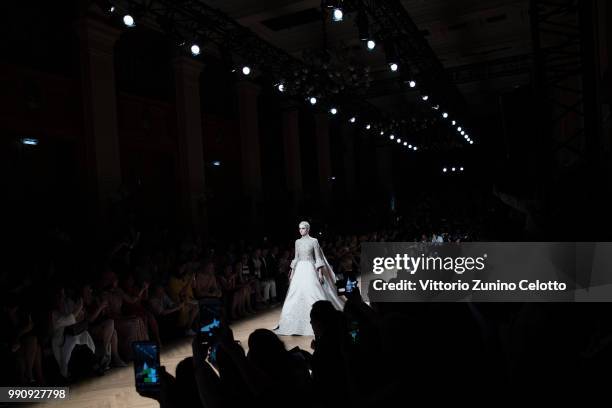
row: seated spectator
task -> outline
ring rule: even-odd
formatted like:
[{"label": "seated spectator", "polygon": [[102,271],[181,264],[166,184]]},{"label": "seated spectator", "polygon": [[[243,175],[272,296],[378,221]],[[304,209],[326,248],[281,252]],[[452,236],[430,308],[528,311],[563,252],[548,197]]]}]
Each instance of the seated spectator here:
[{"label": "seated spectator", "polygon": [[143,302],[148,297],[148,282],[144,282],[141,288],[136,287],[134,279],[131,274],[126,274],[121,281],[121,286],[119,286],[119,281],[115,279],[111,287],[110,292],[113,296],[114,301],[111,305],[111,310],[116,314],[130,316],[136,316],[142,319],[149,331],[149,333],[153,340],[161,344],[159,329],[155,316],[144,307]]},{"label": "seated spectator", "polygon": [[53,330],[52,345],[53,353],[59,367],[61,375],[65,378],[69,378],[68,366],[74,348],[78,345],[85,345],[95,354],[95,347],[94,342],[85,325],[81,324],[77,324],[76,317],[82,311],[83,305],[83,299],[79,298],[72,308],[68,308],[66,302],[65,288],[61,287],[54,293],[54,304],[51,312],[52,332]]},{"label": "seated spectator", "polygon": [[42,369],[41,359],[42,351],[37,337],[34,332],[34,325],[30,313],[23,313],[20,308],[18,298],[13,295],[8,295],[4,297],[2,313],[0,317],[0,326],[2,329],[0,332],[0,344],[2,348],[2,356],[8,356],[10,360],[4,360],[5,365],[14,364],[18,382],[23,385],[29,385],[33,383],[42,385],[46,383]]},{"label": "seated spectator", "polygon": [[242,269],[243,271],[242,263],[238,260],[233,266],[234,273],[236,277],[236,284],[242,291],[242,303],[239,307],[239,312],[243,315],[256,313],[252,305],[252,286],[247,282],[243,281]]},{"label": "seated spectator", "polygon": [[195,335],[195,332],[191,329],[191,325],[197,317],[198,311],[198,303],[194,295],[193,291],[194,275],[188,271],[186,264],[182,264],[179,268],[175,268],[173,274],[168,282],[167,293],[171,300],[176,304],[184,303],[184,307],[180,309],[179,317],[177,323],[179,327],[186,327],[186,333],[189,335]]},{"label": "seated spectator", "polygon": [[259,283],[252,270],[249,264],[249,258],[247,253],[243,253],[241,257],[240,263],[241,267],[240,280],[243,284],[248,285],[250,291],[251,303],[253,305],[260,301],[259,292]]},{"label": "seated spectator", "polygon": [[239,270],[237,270],[230,264],[225,266],[223,275],[219,277],[220,286],[223,292],[223,297],[226,301],[230,319],[235,320],[247,314],[247,304],[250,309],[250,291],[247,286],[239,284]]},{"label": "seated spectator", "polygon": [[310,315],[311,323],[315,337],[313,341],[312,375],[314,389],[321,393],[321,401],[324,401],[324,406],[341,406],[347,397],[336,390],[348,390],[348,376],[345,359],[343,353],[344,331],[342,313],[336,310],[330,301],[316,301],[312,307]]},{"label": "seated spectator", "polygon": [[265,259],[262,255],[261,249],[255,249],[252,254],[249,260],[249,269],[255,278],[256,296],[256,301],[265,304],[270,304],[275,302],[276,298],[276,280],[269,276],[269,272],[267,268],[267,264]]},{"label": "seated spectator", "polygon": [[108,306],[105,311],[105,315],[113,320],[115,329],[117,332],[119,352],[124,359],[130,359],[132,355],[132,350],[131,343],[134,341],[145,340],[149,340],[147,326],[143,318],[136,315],[125,313],[123,307],[124,301],[134,302],[136,300],[124,292],[118,286],[119,281],[116,275],[110,271],[105,274],[105,282],[108,282],[108,286],[102,289],[100,300],[102,301],[106,300]]},{"label": "seated spectator", "polygon": [[[156,317],[159,323],[162,333],[175,331],[177,329],[184,330],[188,336],[193,332],[192,328],[195,322],[197,315],[197,309],[188,307],[184,301],[176,305],[167,294],[162,284],[154,285],[152,294],[149,298],[149,306]],[[181,321],[181,312],[187,307],[188,318],[186,327],[180,325]]]},{"label": "seated spectator", "polygon": [[262,270],[263,273],[262,278],[262,288],[264,293],[261,297],[271,305],[275,304],[278,300],[277,293],[277,279],[279,271],[278,266],[278,248],[274,246],[270,252],[267,248],[262,249],[261,254],[262,263],[265,266]]},{"label": "seated spectator", "polygon": [[311,386],[310,375],[303,359],[299,358],[287,351],[284,344],[272,331],[265,329],[256,329],[249,337],[248,342],[249,350],[247,354],[247,359],[262,373],[267,377],[270,383],[270,391],[276,393],[276,397],[287,402],[291,400],[298,404],[303,402],[308,399],[308,394]]},{"label": "seated spectator", "polygon": [[87,283],[82,286],[79,294],[83,300],[83,307],[81,312],[76,317],[77,322],[84,320],[88,322],[88,330],[90,334],[97,346],[96,349],[99,355],[100,363],[102,369],[106,369],[110,366],[119,367],[124,367],[128,365],[119,357],[117,332],[114,325],[114,320],[107,316],[107,312],[109,305],[108,299],[95,299],[91,285]]},{"label": "seated spectator", "polygon": [[211,261],[206,261],[201,269],[199,269],[195,276],[194,287],[194,293],[197,299],[208,298],[220,298],[222,294],[221,288],[219,287],[215,273],[215,264]]}]

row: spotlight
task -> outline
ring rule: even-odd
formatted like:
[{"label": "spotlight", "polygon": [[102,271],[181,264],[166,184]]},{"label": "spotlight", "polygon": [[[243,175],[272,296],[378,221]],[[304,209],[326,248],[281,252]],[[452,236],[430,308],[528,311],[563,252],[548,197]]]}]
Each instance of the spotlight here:
[{"label": "spotlight", "polygon": [[415,88],[416,86],[416,82],[414,80],[410,80],[412,81],[409,81],[409,84],[410,88]]},{"label": "spotlight", "polygon": [[423,101],[427,101],[429,100],[429,96],[427,95],[423,95],[422,98]]},{"label": "spotlight", "polygon": [[451,122],[452,126],[454,126],[458,123],[454,120]]},{"label": "spotlight", "polygon": [[135,22],[133,17],[131,15],[127,14],[125,15],[124,15],[122,20],[125,26],[129,27],[133,27],[135,26]]},{"label": "spotlight", "polygon": [[384,41],[383,45],[386,57],[386,61],[389,67],[393,72],[397,71],[399,67],[398,62],[397,51],[394,42],[389,38]]},{"label": "spotlight", "polygon": [[329,178],[333,181],[337,180],[336,179],[336,178],[337,177],[333,176]]},{"label": "spotlight", "polygon": [[382,130],[380,132],[381,137],[382,136],[386,133]]},{"label": "spotlight", "polygon": [[413,147],[410,143],[408,146],[409,149],[413,149]]},{"label": "spotlight", "polygon": [[463,137],[465,135],[465,131],[462,131],[461,134]]},{"label": "spotlight", "polygon": [[213,161],[212,164],[213,166],[217,167],[221,166],[221,162],[217,160],[218,161]]},{"label": "spotlight", "polygon": [[201,51],[199,45],[195,44],[192,44],[190,48],[190,50],[193,56],[195,56],[199,55]]},{"label": "spotlight", "polygon": [[404,142],[404,146],[407,146],[409,144],[406,142]]},{"label": "spotlight", "polygon": [[356,121],[356,117],[351,117],[349,120],[350,123],[355,123]]},{"label": "spotlight", "polygon": [[469,142],[471,146],[472,145],[474,144],[474,141],[471,141]]},{"label": "spotlight", "polygon": [[332,16],[332,21],[336,22],[340,22],[343,20],[344,14],[343,16],[343,11],[341,8],[337,7],[333,9]]},{"label": "spotlight", "polygon": [[34,146],[38,145],[39,142],[38,139],[32,138],[23,138],[22,140],[22,144],[25,145]]},{"label": "spotlight", "polygon": [[113,13],[116,11],[116,8],[112,2],[108,0],[101,0],[103,1],[99,1],[101,8],[105,11],[112,14]]},{"label": "spotlight", "polygon": [[332,115],[336,115],[338,112],[338,110],[334,107],[333,106],[330,110],[330,112]]},{"label": "spotlight", "polygon": [[463,130],[462,127],[458,126],[460,127],[457,127],[457,131],[460,132]]},{"label": "spotlight", "polygon": [[398,138],[397,141],[398,144],[401,144],[401,139]]},{"label": "spotlight", "polygon": [[464,138],[469,141],[470,140],[468,135],[465,135]]},{"label": "spotlight", "polygon": [[370,130],[371,129],[371,125],[369,124],[367,124],[365,128],[366,130]]},{"label": "spotlight", "polygon": [[443,168],[442,172],[443,171],[445,173],[449,170],[447,168]]},{"label": "spotlight", "polygon": [[251,71],[251,68],[248,66],[243,66],[242,71],[243,75],[247,76],[250,75]]},{"label": "spotlight", "polygon": [[442,115],[442,117],[446,119],[447,118],[449,117],[449,114],[446,112],[445,111]]},{"label": "spotlight", "polygon": [[417,151],[419,149],[415,146],[413,146],[413,151]]},{"label": "spotlight", "polygon": [[367,40],[367,47],[370,51],[374,50],[376,46],[376,42],[375,41],[370,39],[371,40]]},{"label": "spotlight", "polygon": [[315,97],[311,97],[310,96],[309,101],[311,105],[315,105],[317,102],[317,98]]},{"label": "spotlight", "polygon": [[390,140],[394,140],[395,138],[396,137],[392,134],[389,136]]},{"label": "spotlight", "polygon": [[282,93],[283,92],[285,91],[285,85],[282,83],[280,83],[276,85],[278,91]]},{"label": "spotlight", "polygon": [[456,170],[456,169],[454,166],[451,170],[453,171],[451,172],[455,172]]},{"label": "spotlight", "polygon": [[435,110],[439,110],[439,105],[434,105],[432,108]]},{"label": "spotlight", "polygon": [[464,171],[464,167],[460,167],[460,171],[463,172]]}]

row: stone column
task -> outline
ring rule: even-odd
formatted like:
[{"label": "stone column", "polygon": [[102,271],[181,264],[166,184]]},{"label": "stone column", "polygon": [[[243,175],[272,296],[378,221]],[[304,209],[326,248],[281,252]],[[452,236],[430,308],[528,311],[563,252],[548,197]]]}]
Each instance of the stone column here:
[{"label": "stone column", "polygon": [[255,84],[244,81],[237,85],[239,112],[239,128],[241,148],[243,193],[248,203],[248,208],[250,224],[257,227],[263,223],[262,215],[262,198],[263,194],[260,147],[258,117],[258,97],[260,89]]},{"label": "stone column", "polygon": [[204,64],[189,57],[176,57],[173,64],[174,71],[176,116],[178,147],[179,153],[178,158],[179,162],[182,198],[181,199],[182,219],[184,224],[200,234],[206,231],[207,224],[205,200],[205,169],[203,151],[202,119],[200,104],[200,84],[199,79]]},{"label": "stone column", "polygon": [[111,212],[111,199],[118,193],[122,183],[120,160],[120,149],[117,126],[117,105],[115,83],[114,46],[121,33],[119,29],[93,18],[85,18],[77,22],[77,29],[79,38],[82,99],[84,122],[84,144],[86,175],[85,182],[88,188],[89,216],[93,228],[98,229],[98,235],[103,234],[110,229],[109,221],[112,221]]},{"label": "stone column", "polygon": [[303,187],[301,161],[300,139],[299,130],[299,111],[296,105],[289,105],[284,107],[282,114],[282,132],[285,161],[285,168],[287,188],[291,196],[291,209],[292,215],[297,215],[301,203],[303,198]]},{"label": "stone column", "polygon": [[319,186],[320,202],[323,208],[329,208],[331,201],[331,183],[332,171],[330,145],[329,126],[329,119],[326,113],[317,113],[315,116],[315,138],[317,154],[319,174]]}]

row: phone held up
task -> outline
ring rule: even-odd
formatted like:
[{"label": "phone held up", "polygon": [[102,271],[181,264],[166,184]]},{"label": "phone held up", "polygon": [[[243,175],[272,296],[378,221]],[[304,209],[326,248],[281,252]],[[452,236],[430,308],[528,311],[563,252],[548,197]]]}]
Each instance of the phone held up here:
[{"label": "phone held up", "polygon": [[219,332],[223,321],[222,317],[223,303],[218,299],[214,298],[206,299],[207,298],[199,300],[199,326],[197,335],[199,341],[203,344],[208,346],[208,359],[212,364],[216,364],[216,358],[219,340]]},{"label": "phone held up", "polygon": [[160,371],[160,352],[159,345],[152,341],[137,341],[132,343],[134,359],[133,363],[134,367],[135,385],[138,392],[144,394],[158,394],[161,388]]}]

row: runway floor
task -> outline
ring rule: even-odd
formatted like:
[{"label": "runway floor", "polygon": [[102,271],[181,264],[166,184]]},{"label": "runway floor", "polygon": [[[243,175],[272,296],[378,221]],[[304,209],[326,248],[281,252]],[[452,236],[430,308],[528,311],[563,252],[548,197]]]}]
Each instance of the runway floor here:
[{"label": "runway floor", "polygon": [[[158,402],[139,396],[135,390],[133,368],[130,364],[127,368],[114,368],[101,377],[92,378],[74,385],[70,386],[70,399],[62,402],[50,402],[36,405],[52,406],[59,405],[63,408],[96,408],[159,407]],[[231,325],[235,338],[241,341],[243,347],[247,348],[247,340],[250,333],[257,328],[266,328],[271,329],[276,327],[280,314],[281,306],[263,311],[252,317],[243,319]],[[163,348],[161,356],[161,364],[165,366],[168,372],[174,376],[176,365],[184,358],[192,355],[191,346],[191,338],[185,338]],[[311,336],[281,336],[288,350],[297,346],[305,350],[310,351]]]}]

